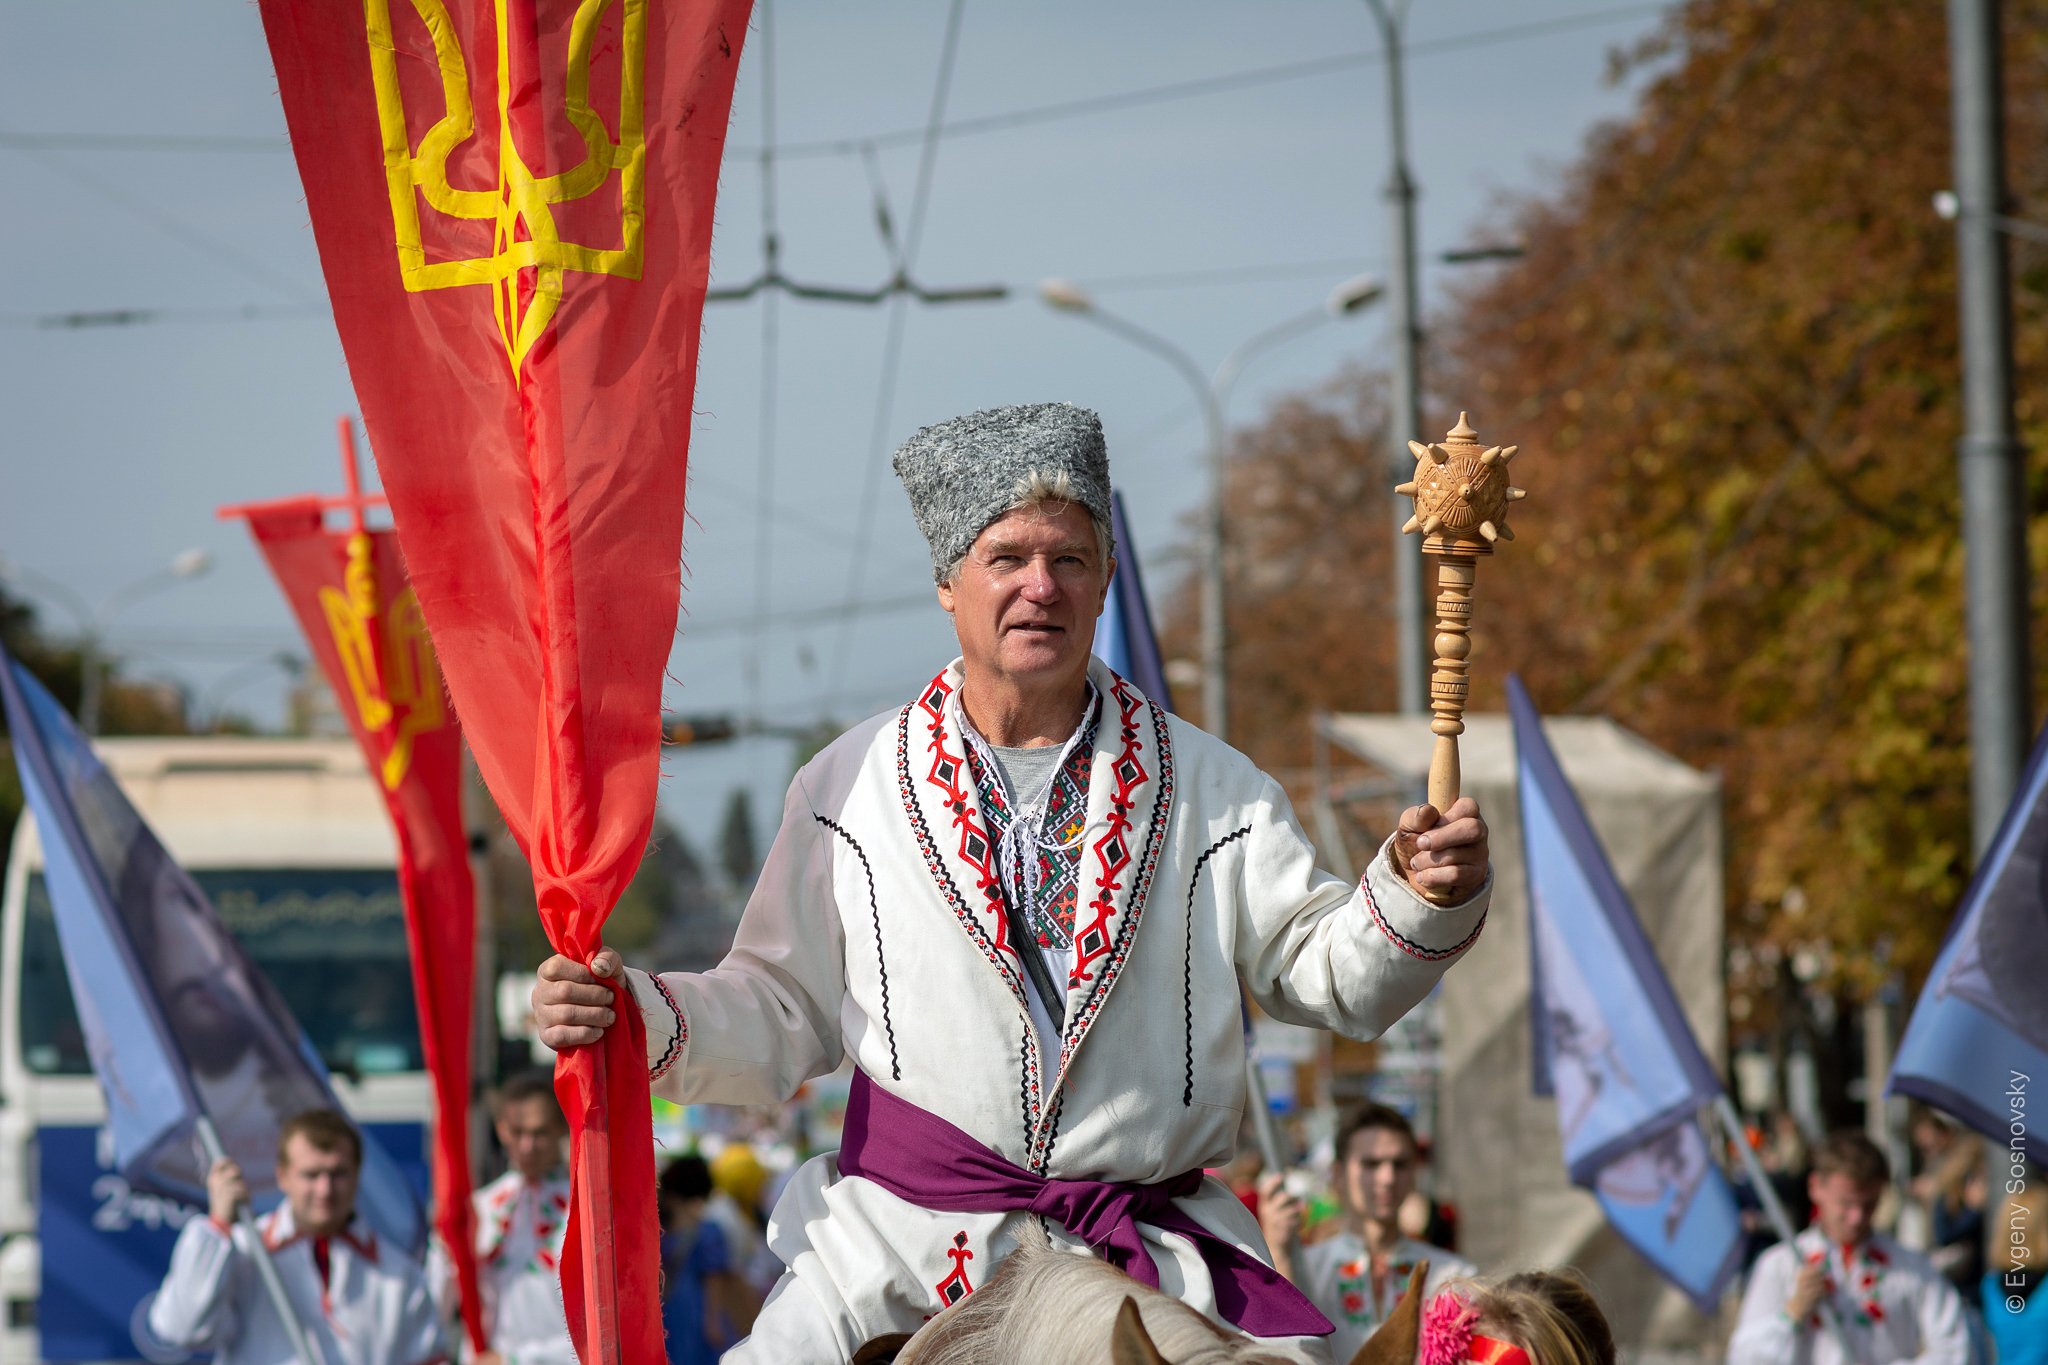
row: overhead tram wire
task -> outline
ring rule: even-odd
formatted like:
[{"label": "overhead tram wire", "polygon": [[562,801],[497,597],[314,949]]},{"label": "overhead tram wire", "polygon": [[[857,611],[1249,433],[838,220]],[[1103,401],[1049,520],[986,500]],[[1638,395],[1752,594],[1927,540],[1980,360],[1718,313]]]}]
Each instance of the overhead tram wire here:
[{"label": "overhead tram wire", "polygon": [[327,316],[329,310],[324,305],[308,304],[252,305],[211,308],[157,307],[129,307],[71,310],[42,314],[0,313],[0,327],[42,330],[88,330],[121,327],[278,321]]},{"label": "overhead tram wire", "polygon": [[[1345,54],[974,117],[940,127],[939,137],[968,136],[1032,124],[1212,95],[1247,88],[1331,74],[1380,63],[1383,54],[1373,50]],[[197,152],[284,154],[290,151],[287,139],[185,134],[110,133],[103,134],[0,131],[0,150],[125,151],[182,153]],[[1673,5],[1666,3],[1639,3],[1418,42],[1406,47],[1408,57],[1427,57],[1611,24],[1668,12]],[[924,129],[904,128],[861,137],[825,139],[783,145],[776,150],[781,160],[858,154],[864,144],[901,145],[922,141]],[[727,152],[740,156],[757,155],[760,149],[732,144]]]},{"label": "overhead tram wire", "polygon": [[[977,116],[941,124],[936,135],[942,139],[985,134],[1019,127],[1237,91],[1241,89],[1339,73],[1382,63],[1384,54],[1371,49],[1215,76]],[[1673,7],[1668,3],[1640,3],[1412,43],[1405,50],[1407,57],[1427,57],[1529,39],[1667,13]],[[905,145],[926,140],[928,129],[902,128],[853,138],[835,138],[783,144],[777,151],[782,160],[858,154],[864,143],[880,147]]]},{"label": "overhead tram wire", "polygon": [[[124,629],[108,645],[113,656],[139,651],[166,657],[237,658],[273,652],[304,641],[291,624],[270,627],[197,627],[187,630]],[[842,620],[846,609],[837,604],[794,608],[771,613],[763,623],[750,612],[701,620],[685,617],[680,631],[686,639],[743,637],[761,624],[776,632],[794,632]],[[933,596],[928,590],[872,600],[853,609],[857,617],[885,617],[925,610],[932,606]]]},{"label": "overhead tram wire", "polygon": [[[868,557],[881,468],[888,445],[907,314],[907,296],[899,291],[892,300],[885,341],[871,441],[855,523],[856,542],[850,564],[845,609],[848,615],[839,630],[839,639],[825,695],[841,693],[853,639],[853,608],[859,603]],[[897,259],[897,277],[906,279],[915,266],[927,214],[941,129],[957,54],[964,0],[951,0],[905,239]],[[821,696],[821,719],[826,702]]]},{"label": "overhead tram wire", "polygon": [[[72,329],[198,323],[260,322],[326,316],[328,308],[309,304],[249,305],[210,308],[165,308],[141,306],[39,313],[0,312],[0,328]],[[1352,257],[1253,265],[1192,268],[1184,270],[1081,277],[1076,282],[1095,294],[1148,290],[1230,286],[1261,281],[1354,274],[1376,269],[1377,260]],[[1010,286],[984,285],[963,289],[921,289],[914,285],[906,291],[926,302],[980,301],[992,298],[993,290]],[[887,215],[886,195],[881,190],[874,156],[863,157],[875,193],[878,216]],[[1498,252],[1504,248],[1484,248],[1474,251],[1438,253],[1438,260],[1461,264],[1463,257]]]},{"label": "overhead tram wire", "polygon": [[322,301],[307,296],[297,284],[256,263],[243,251],[189,225],[141,199],[40,150],[15,143],[0,144],[0,148],[30,160],[149,221],[166,234],[192,248],[305,306],[319,306]]},{"label": "overhead tram wire", "polygon": [[27,133],[0,131],[0,149],[66,151],[118,151],[282,154],[290,151],[289,141],[281,134],[273,137],[124,133],[115,134],[51,133]]}]

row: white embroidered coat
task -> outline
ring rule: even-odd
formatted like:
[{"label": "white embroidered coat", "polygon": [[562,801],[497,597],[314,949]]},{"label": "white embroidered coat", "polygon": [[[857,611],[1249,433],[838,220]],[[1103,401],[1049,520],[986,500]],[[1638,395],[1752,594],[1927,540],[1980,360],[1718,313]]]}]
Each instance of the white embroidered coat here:
[{"label": "white embroidered coat", "polygon": [[[401,1250],[381,1241],[358,1219],[344,1236],[330,1238],[328,1276],[323,1286],[310,1239],[295,1233],[289,1207],[281,1205],[255,1223],[271,1254],[299,1322],[328,1365],[426,1365],[447,1359],[437,1311],[421,1266]],[[209,1218],[197,1217],[181,1230],[166,1277],[149,1306],[148,1327],[164,1344],[189,1349],[211,1349],[221,1365],[287,1365],[296,1360],[286,1329],[261,1281],[254,1257],[264,1254],[243,1227],[226,1230]]]},{"label": "white embroidered coat", "polygon": [[[1247,1095],[1238,980],[1273,1017],[1370,1039],[1415,1005],[1479,933],[1488,892],[1456,908],[1434,907],[1412,892],[1382,852],[1358,887],[1321,873],[1282,788],[1233,749],[1161,710],[1097,662],[1090,674],[1104,702],[1093,755],[1070,978],[1056,1072],[1042,1065],[995,879],[995,850],[965,761],[957,660],[912,703],[853,728],[804,767],[792,782],[779,831],[725,962],[705,975],[628,973],[646,1022],[656,1092],[680,1103],[774,1104],[848,1055],[877,1085],[949,1121],[1010,1161],[1050,1177],[1150,1183],[1229,1160]],[[774,1315],[802,1312],[828,1321],[841,1360],[871,1337],[913,1330],[1012,1250],[1017,1215],[928,1212],[858,1178],[841,1178],[830,1156],[811,1161],[792,1179],[771,1220],[770,1244],[791,1269],[755,1327],[757,1339],[781,1331]],[[1208,1270],[1183,1238],[1144,1232],[1164,1289],[1215,1315]],[[1213,1177],[1179,1206],[1202,1225],[1266,1258],[1255,1218]]]}]

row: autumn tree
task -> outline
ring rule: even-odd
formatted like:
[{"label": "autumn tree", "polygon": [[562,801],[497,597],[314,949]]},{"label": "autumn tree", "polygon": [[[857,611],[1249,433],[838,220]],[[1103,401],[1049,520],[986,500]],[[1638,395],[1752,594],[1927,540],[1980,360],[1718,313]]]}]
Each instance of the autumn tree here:
[{"label": "autumn tree", "polygon": [[[1395,672],[1383,644],[1392,637],[1385,530],[1391,515],[1383,444],[1386,419],[1382,381],[1355,374],[1277,404],[1260,426],[1243,433],[1226,475],[1226,525],[1232,742],[1278,773],[1307,763],[1307,717],[1318,709],[1375,709],[1392,700]],[[1163,613],[1161,648],[1169,660],[1198,657],[1196,600],[1192,583],[1182,585]],[[1200,685],[1177,685],[1174,698],[1181,710],[1202,721]]]},{"label": "autumn tree", "polygon": [[[1519,671],[1546,712],[1604,712],[1726,783],[1733,1004],[1737,1033],[1813,1025],[1774,1013],[1787,999],[1791,962],[1833,1003],[1853,1004],[1897,972],[1914,985],[1929,965],[1970,868],[1968,709],[1960,509],[1953,453],[1959,425],[1953,230],[1929,206],[1951,178],[1944,9],[1912,0],[1692,0],[1616,65],[1644,81],[1632,115],[1597,132],[1552,189],[1502,207],[1486,230],[1521,235],[1527,254],[1462,287],[1433,324],[1431,437],[1468,407],[1484,438],[1521,444],[1518,545],[1487,567],[1474,706],[1499,708],[1505,673]],[[1241,734],[1262,761],[1293,762],[1315,705],[1358,709],[1373,665],[1337,662],[1349,634],[1384,639],[1383,619],[1350,595],[1384,576],[1384,523],[1358,471],[1379,479],[1385,447],[1370,397],[1340,388],[1283,406],[1243,441],[1233,474],[1231,593]],[[2024,0],[2005,6],[2008,171],[2018,212],[2048,189],[2048,2]],[[2012,243],[2022,443],[2040,446],[2048,343],[2048,251]],[[2048,484],[2036,462],[2026,489],[2033,565],[2048,563]],[[1356,516],[1322,517],[1323,501],[1356,503]]]}]

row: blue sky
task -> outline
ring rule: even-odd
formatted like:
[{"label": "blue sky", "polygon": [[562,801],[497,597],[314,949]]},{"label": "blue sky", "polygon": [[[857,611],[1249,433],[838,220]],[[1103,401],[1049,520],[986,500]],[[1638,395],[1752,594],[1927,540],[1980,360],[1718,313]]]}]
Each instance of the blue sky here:
[{"label": "blue sky", "polygon": [[[693,438],[685,611],[670,668],[670,707],[779,721],[852,720],[899,701],[953,654],[949,629],[930,597],[926,553],[884,462],[894,444],[924,423],[993,404],[1064,398],[1099,409],[1153,592],[1182,571],[1183,520],[1201,498],[1200,424],[1189,384],[1154,356],[1040,304],[1035,286],[1050,275],[1081,281],[1104,307],[1173,339],[1206,370],[1259,330],[1314,306],[1346,275],[1386,269],[1384,73],[1365,0],[965,3],[945,114],[962,128],[938,142],[914,274],[929,285],[1008,284],[1007,303],[908,308],[892,402],[879,401],[890,309],[776,301],[774,439],[763,492],[764,304],[709,308]],[[206,704],[277,718],[284,677],[263,660],[298,643],[289,615],[243,530],[213,519],[216,505],[338,487],[333,419],[354,410],[253,3],[104,1],[0,6],[0,161],[9,183],[0,250],[14,264],[0,319],[0,395],[8,417],[0,470],[0,557],[95,603],[195,545],[213,552],[213,572],[140,601],[113,620],[108,636],[135,675],[176,679]],[[1607,83],[1608,53],[1650,32],[1664,7],[1607,0],[1418,0],[1408,21],[1411,142],[1424,253],[1499,237],[1501,198],[1550,188],[1596,122],[1625,113],[1631,91]],[[820,146],[922,129],[932,102],[949,7],[939,2],[782,0],[773,10],[777,209],[786,272],[806,280],[867,287],[888,271],[873,219],[878,179],[901,232],[911,219],[920,142],[882,137],[871,155]],[[761,262],[764,43],[758,16],[741,75],[721,200],[713,284],[744,282]],[[1230,417],[1248,423],[1275,396],[1386,356],[1386,316],[1371,310],[1266,353],[1235,390]],[[753,784],[760,818],[772,819],[787,772],[781,745],[760,742],[671,755],[665,804],[693,835],[706,837],[733,782]],[[976,119],[1213,78],[1217,89],[985,126]],[[52,315],[149,309],[155,320],[93,328],[44,326]],[[1312,62],[1320,68],[1273,79],[1234,79]],[[1430,265],[1426,298],[1454,268]]]}]

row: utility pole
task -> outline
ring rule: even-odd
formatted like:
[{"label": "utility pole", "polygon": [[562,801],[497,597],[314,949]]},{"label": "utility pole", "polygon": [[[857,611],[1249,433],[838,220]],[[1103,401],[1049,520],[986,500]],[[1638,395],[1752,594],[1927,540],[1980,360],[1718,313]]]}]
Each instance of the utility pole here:
[{"label": "utility pole", "polygon": [[1957,270],[1962,372],[1960,401],[1963,429],[1957,446],[1965,548],[1965,598],[1969,656],[1973,851],[1983,856],[2015,791],[2031,737],[2028,592],[2023,455],[2014,430],[2009,290],[2006,246],[1997,221],[2004,213],[2002,79],[1998,0],[1949,0]]},{"label": "utility pole", "polygon": [[[1407,478],[1406,441],[1426,438],[1420,427],[1420,343],[1415,215],[1416,188],[1407,159],[1401,32],[1409,0],[1366,0],[1382,34],[1387,82],[1390,167],[1384,195],[1389,205],[1393,245],[1388,317],[1395,341],[1390,404],[1389,485]],[[1398,499],[1389,496],[1399,712],[1407,715],[1425,715],[1430,654],[1424,649],[1425,585],[1419,539],[1401,533],[1409,509]]]}]

